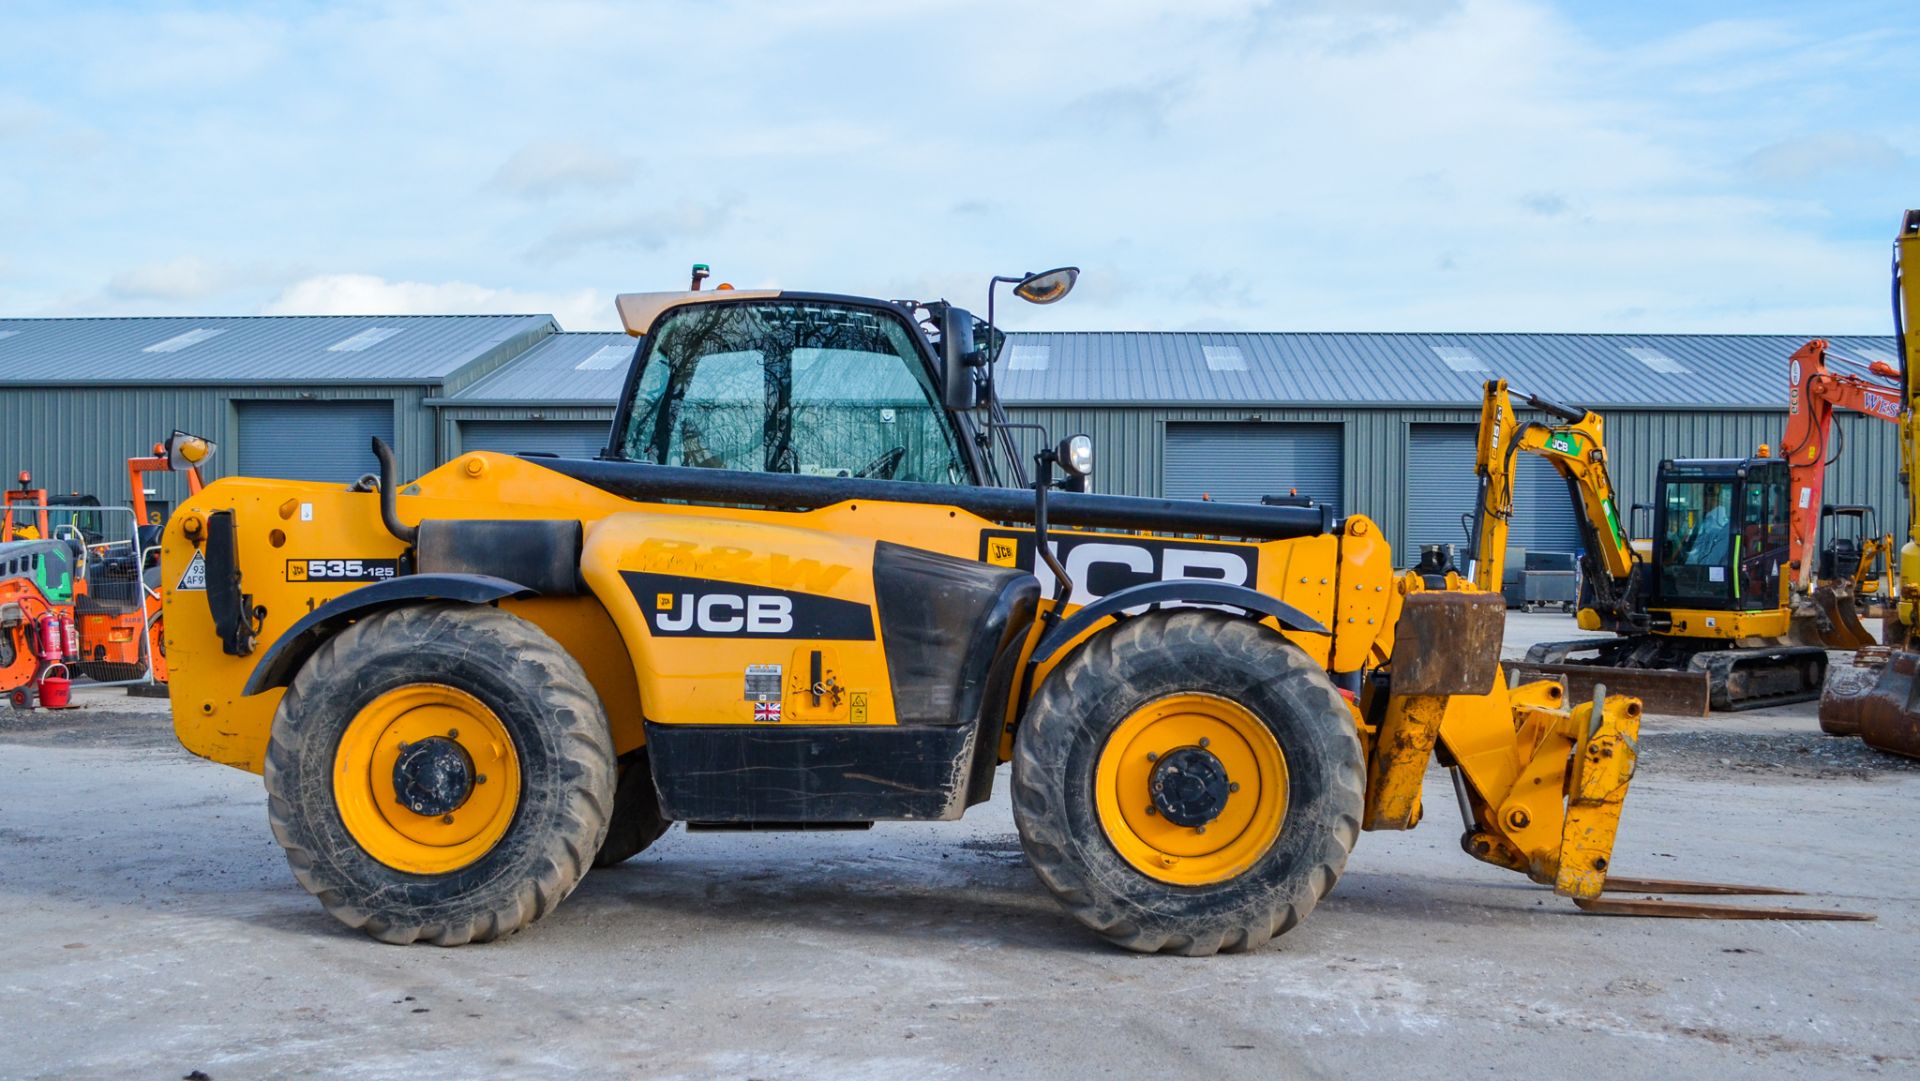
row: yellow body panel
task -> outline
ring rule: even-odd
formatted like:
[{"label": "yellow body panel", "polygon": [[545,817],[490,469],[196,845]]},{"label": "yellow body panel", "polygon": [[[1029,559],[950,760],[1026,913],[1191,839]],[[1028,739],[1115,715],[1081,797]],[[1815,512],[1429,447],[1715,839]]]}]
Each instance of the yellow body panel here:
[{"label": "yellow body panel", "polygon": [[[678,575],[825,595],[863,605],[873,605],[872,550],[878,540],[997,563],[991,540],[1020,533],[957,508],[939,505],[854,501],[804,512],[633,502],[512,456],[473,451],[399,489],[398,512],[402,520],[578,518],[586,529],[581,569],[589,594],[504,601],[502,607],[541,626],[581,662],[607,709],[618,752],[643,744],[642,718],[664,724],[756,723],[743,683],[749,665],[780,665],[788,703],[779,724],[893,724],[895,708],[880,640],[744,642],[655,636],[621,572]],[[324,577],[326,566],[395,560],[405,549],[380,523],[377,495],[327,484],[231,477],[211,484],[176,511],[163,536],[162,572],[169,587],[181,582],[198,549],[193,537],[215,509],[234,510],[243,588],[263,612],[256,650],[243,658],[222,653],[202,591],[168,589],[166,629],[175,730],[183,745],[198,755],[258,773],[280,690],[244,697],[240,691],[268,646],[315,607],[368,583]],[[1317,662],[1336,671],[1354,671],[1391,654],[1396,595],[1388,546],[1374,522],[1353,515],[1340,535],[1250,543],[1084,531],[1054,531],[1058,543],[1086,542],[1067,563],[1127,562],[1148,544],[1176,545],[1186,561],[1160,560],[1162,576],[1217,576],[1221,567],[1250,566],[1253,588],[1292,604],[1334,633],[1284,632]],[[793,681],[807,671],[813,648],[820,648],[842,697],[815,705]],[[1034,686],[1071,653],[1075,641],[1039,667]],[[1082,577],[1067,611],[1090,599]],[[1024,703],[1009,703],[1009,730]]]},{"label": "yellow body panel", "polygon": [[1672,633],[1694,637],[1734,640],[1786,637],[1791,626],[1793,614],[1787,607],[1766,610],[1742,611],[1673,609],[1654,609],[1655,614],[1668,616],[1672,622]]}]

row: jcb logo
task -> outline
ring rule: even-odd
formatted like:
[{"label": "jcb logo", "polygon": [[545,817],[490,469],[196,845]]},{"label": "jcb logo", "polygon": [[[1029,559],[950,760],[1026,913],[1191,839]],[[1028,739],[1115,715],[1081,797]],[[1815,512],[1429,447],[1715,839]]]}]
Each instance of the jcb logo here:
[{"label": "jcb logo", "polygon": [[744,595],[719,593],[700,595],[690,593],[658,594],[656,603],[659,609],[654,618],[655,629],[667,633],[684,633],[695,630],[711,634],[788,635],[794,631],[793,600],[786,596]]},{"label": "jcb logo", "polygon": [[646,617],[652,634],[663,637],[751,637],[870,641],[874,638],[873,614],[870,605],[825,596],[755,584],[630,570],[620,572]]}]

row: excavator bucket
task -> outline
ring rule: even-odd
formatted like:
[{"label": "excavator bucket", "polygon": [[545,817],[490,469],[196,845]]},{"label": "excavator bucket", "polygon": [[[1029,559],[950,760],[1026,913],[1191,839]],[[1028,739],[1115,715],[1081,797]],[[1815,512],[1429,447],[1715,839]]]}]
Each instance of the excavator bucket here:
[{"label": "excavator bucket", "polygon": [[1920,688],[1920,653],[1874,646],[1858,651],[1851,664],[1833,666],[1818,715],[1822,730],[1833,735],[1859,735],[1871,748],[1920,759],[1920,701],[1915,700]]},{"label": "excavator bucket", "polygon": [[1822,616],[1815,623],[1821,644],[1830,649],[1855,650],[1875,644],[1876,640],[1862,623],[1855,604],[1855,596],[1850,588],[1837,589],[1826,584],[1814,589],[1811,598]]}]

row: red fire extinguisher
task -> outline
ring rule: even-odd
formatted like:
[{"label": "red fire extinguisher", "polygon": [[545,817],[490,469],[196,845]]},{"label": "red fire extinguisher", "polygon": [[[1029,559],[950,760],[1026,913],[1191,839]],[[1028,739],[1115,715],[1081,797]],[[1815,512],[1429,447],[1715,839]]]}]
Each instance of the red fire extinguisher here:
[{"label": "red fire extinguisher", "polygon": [[69,659],[78,659],[80,655],[80,647],[76,621],[70,617],[61,617],[64,631],[64,656]]},{"label": "red fire extinguisher", "polygon": [[39,620],[39,654],[42,659],[51,662],[62,661],[66,655],[67,636],[62,626],[62,620],[58,615],[48,614]]}]

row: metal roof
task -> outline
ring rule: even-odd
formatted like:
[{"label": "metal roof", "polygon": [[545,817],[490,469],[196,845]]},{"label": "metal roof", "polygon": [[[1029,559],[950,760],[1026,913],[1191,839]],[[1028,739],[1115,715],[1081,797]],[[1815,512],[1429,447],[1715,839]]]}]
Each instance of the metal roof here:
[{"label": "metal roof", "polygon": [[[1812,336],[1486,333],[1264,333],[1051,332],[1010,334],[996,377],[1002,399],[1018,404],[1231,405],[1479,406],[1484,380],[1505,377],[1516,390],[1587,407],[1785,408],[1788,380],[1785,361]],[[1891,336],[1829,337],[1834,353],[1865,362],[1896,359]]]},{"label": "metal roof", "polygon": [[550,335],[532,348],[443,401],[447,404],[472,402],[498,404],[519,403],[555,404],[569,402],[592,404],[610,403],[618,400],[637,341],[624,333],[573,332]]},{"label": "metal roof", "polygon": [[550,315],[295,316],[0,319],[0,385],[24,385],[438,382],[477,362],[496,360],[499,349],[515,352],[558,328]]}]

